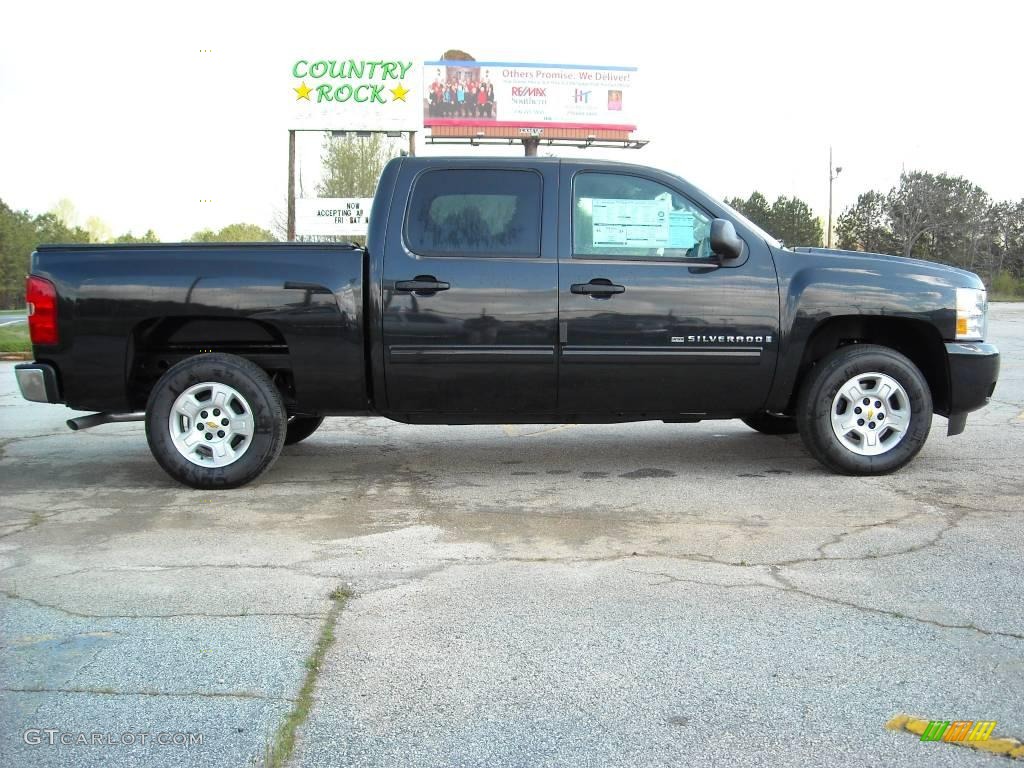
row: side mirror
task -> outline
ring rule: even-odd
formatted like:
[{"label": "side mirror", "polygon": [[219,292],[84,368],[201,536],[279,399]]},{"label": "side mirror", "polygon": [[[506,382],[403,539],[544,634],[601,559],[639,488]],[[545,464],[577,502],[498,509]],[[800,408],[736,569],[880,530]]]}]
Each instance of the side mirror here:
[{"label": "side mirror", "polygon": [[734,226],[730,221],[716,217],[711,223],[710,240],[712,252],[723,259],[739,259],[743,252],[743,242],[736,233]]}]

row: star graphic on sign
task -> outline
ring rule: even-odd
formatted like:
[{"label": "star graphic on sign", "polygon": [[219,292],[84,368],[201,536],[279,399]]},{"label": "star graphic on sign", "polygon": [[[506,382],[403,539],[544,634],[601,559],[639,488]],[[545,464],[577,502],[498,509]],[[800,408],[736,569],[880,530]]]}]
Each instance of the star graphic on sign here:
[{"label": "star graphic on sign", "polygon": [[394,88],[390,89],[390,91],[393,95],[393,101],[406,101],[406,96],[409,92],[409,90],[403,87],[404,86],[400,83]]},{"label": "star graphic on sign", "polygon": [[302,99],[310,100],[309,95],[312,91],[303,81],[300,87],[292,88],[297,94],[297,100]]}]

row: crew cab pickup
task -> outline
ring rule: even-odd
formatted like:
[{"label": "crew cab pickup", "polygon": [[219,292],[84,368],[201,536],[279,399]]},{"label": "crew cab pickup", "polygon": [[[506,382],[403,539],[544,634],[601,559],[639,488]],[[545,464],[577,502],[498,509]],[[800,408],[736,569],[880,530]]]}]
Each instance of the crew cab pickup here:
[{"label": "crew cab pickup", "polygon": [[16,367],[23,397],[99,413],[68,421],[72,429],[125,420],[144,420],[149,446],[160,465],[178,481],[197,488],[234,487],[252,480],[271,466],[284,446],[312,435],[325,416],[379,415],[415,424],[673,422],[737,418],[766,434],[799,433],[811,454],[836,473],[881,474],[902,467],[922,449],[936,413],[948,418],[948,435],[963,431],[968,413],[986,404],[996,384],[1000,355],[986,338],[987,298],[982,281],[973,273],[919,260],[859,252],[786,248],[735,211],[675,175],[636,165],[546,158],[495,159],[397,158],[384,167],[372,207],[367,245],[287,243],[40,246],[32,257],[27,296],[35,362]]}]

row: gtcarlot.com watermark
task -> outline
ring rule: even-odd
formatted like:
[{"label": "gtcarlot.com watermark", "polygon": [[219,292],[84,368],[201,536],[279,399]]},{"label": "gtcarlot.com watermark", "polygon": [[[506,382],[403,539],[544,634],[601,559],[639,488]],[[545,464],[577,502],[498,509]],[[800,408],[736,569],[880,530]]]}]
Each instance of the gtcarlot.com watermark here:
[{"label": "gtcarlot.com watermark", "polygon": [[22,737],[25,744],[33,746],[147,746],[151,745],[177,747],[187,747],[203,745],[203,734],[198,732],[168,732],[130,731],[118,733],[64,731],[57,728],[31,728],[25,730]]}]

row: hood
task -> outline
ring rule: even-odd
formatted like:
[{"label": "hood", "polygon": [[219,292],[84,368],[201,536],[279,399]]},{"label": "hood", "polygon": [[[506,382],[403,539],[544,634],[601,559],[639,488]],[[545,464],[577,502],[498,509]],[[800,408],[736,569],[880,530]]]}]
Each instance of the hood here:
[{"label": "hood", "polygon": [[911,271],[917,270],[929,273],[941,273],[950,278],[958,278],[963,287],[983,287],[981,280],[976,274],[966,270],[951,266],[921,259],[893,255],[859,251],[813,247],[796,247],[789,250],[827,259],[834,258],[838,260],[858,260],[862,262],[883,262],[897,269],[902,268]]}]

